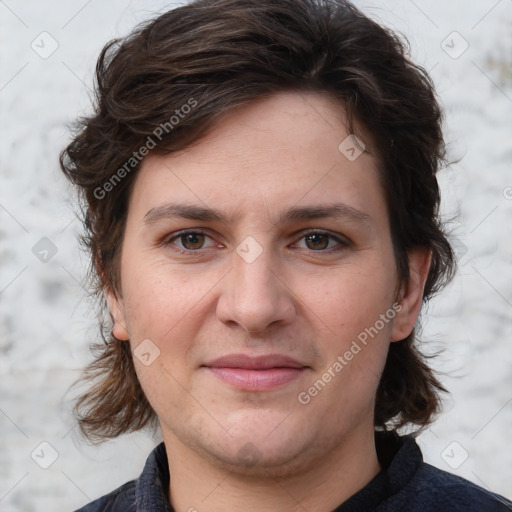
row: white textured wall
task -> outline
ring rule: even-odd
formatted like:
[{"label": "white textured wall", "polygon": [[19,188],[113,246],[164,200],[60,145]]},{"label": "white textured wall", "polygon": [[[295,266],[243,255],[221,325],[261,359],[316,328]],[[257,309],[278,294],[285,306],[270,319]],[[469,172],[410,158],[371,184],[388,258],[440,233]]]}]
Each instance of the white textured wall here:
[{"label": "white textured wall", "polygon": [[[94,317],[81,286],[86,262],[75,241],[81,225],[74,219],[72,195],[58,167],[58,153],[68,139],[67,123],[89,110],[88,92],[97,55],[105,41],[128,32],[135,24],[172,3],[132,1],[0,1],[0,307],[0,439],[0,507],[1,511],[72,510],[138,475],[148,452],[156,441],[141,434],[121,438],[98,449],[80,443],[73,436],[73,423],[65,393],[88,357],[87,343],[96,337]],[[435,365],[446,374],[442,380],[453,393],[440,420],[419,438],[427,461],[512,498],[512,202],[512,0],[461,1],[457,0],[376,0],[355,3],[408,36],[415,59],[431,71],[447,116],[446,133],[453,157],[462,159],[441,175],[445,214],[461,213],[454,227],[462,263],[458,279],[429,306],[424,337],[430,340],[428,350],[445,349]],[[42,469],[30,456],[42,464],[52,462],[52,449],[40,442],[50,443],[58,457],[48,469]],[[33,253],[49,251],[46,264]]]}]

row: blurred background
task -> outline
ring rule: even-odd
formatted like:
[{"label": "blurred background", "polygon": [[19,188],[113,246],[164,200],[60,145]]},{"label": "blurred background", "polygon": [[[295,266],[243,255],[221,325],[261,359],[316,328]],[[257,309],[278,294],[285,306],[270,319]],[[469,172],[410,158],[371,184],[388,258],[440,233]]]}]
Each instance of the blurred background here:
[{"label": "blurred background", "polygon": [[[158,441],[146,433],[129,435],[95,448],[78,438],[70,407],[68,389],[90,357],[89,344],[99,339],[95,314],[83,284],[88,261],[76,242],[81,230],[74,196],[58,168],[58,153],[70,139],[69,125],[79,116],[89,114],[93,71],[99,51],[108,40],[127,34],[136,24],[175,6],[176,2],[72,0],[0,1],[0,308],[0,507],[1,511],[73,510],[139,475],[148,453]],[[438,421],[418,438],[427,462],[468,479],[485,488],[512,499],[512,0],[485,0],[466,2],[455,0],[378,0],[353,2],[371,16],[408,37],[413,59],[430,72],[446,114],[445,134],[451,159],[459,161],[440,173],[444,218],[451,219],[449,230],[461,265],[456,280],[426,307],[422,324],[425,353],[444,352],[431,363],[442,373],[441,382],[452,392]]]}]

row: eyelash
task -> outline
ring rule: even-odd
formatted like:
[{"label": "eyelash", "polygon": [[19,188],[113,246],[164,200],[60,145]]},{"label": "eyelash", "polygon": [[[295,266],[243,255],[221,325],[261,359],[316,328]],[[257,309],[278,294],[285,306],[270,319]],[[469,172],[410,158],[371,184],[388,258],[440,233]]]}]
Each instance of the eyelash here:
[{"label": "eyelash", "polygon": [[[347,240],[332,234],[332,233],[320,230],[311,229],[301,233],[300,240],[310,235],[324,235],[337,242],[341,247],[327,249],[317,250],[305,249],[313,253],[330,253],[339,251],[350,246],[350,242]],[[209,238],[213,238],[204,231],[200,230],[184,230],[164,239],[162,244],[165,246],[174,246],[173,250],[183,254],[191,255],[195,253],[199,253],[200,249],[193,250],[189,249],[183,249],[178,247],[173,244],[173,241],[192,234],[197,235],[203,235]]]}]

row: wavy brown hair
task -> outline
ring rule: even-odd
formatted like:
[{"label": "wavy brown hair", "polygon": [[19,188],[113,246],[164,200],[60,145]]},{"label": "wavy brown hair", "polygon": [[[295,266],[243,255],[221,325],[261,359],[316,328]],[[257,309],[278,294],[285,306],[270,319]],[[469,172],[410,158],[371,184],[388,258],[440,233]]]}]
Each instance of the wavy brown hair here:
[{"label": "wavy brown hair", "polygon": [[[378,159],[380,177],[386,199],[400,284],[409,280],[408,251],[419,247],[428,248],[433,256],[424,291],[424,302],[452,278],[455,267],[454,256],[439,220],[440,193],[435,173],[446,164],[441,112],[432,82],[425,70],[409,60],[407,42],[367,17],[345,0],[197,0],[165,13],[135,29],[127,38],[107,43],[97,61],[94,114],[79,121],[76,135],[60,156],[62,171],[77,188],[82,203],[85,232],[82,240],[91,254],[90,276],[93,289],[106,313],[105,290],[120,293],[120,255],[127,214],[128,199],[145,145],[154,153],[170,153],[199,142],[224,113],[249,102],[283,91],[312,91],[329,96],[345,108],[351,134],[357,123],[371,138],[370,150]],[[110,332],[112,318],[102,325],[103,342],[95,345],[95,358],[82,377],[88,388],[77,399],[74,410],[82,433],[91,440],[102,440],[157,424],[156,415],[146,398],[136,376],[129,343],[116,340]],[[394,429],[412,423],[424,428],[440,409],[440,392],[445,391],[422,355],[413,331],[406,339],[391,344],[376,396],[375,427]]]}]

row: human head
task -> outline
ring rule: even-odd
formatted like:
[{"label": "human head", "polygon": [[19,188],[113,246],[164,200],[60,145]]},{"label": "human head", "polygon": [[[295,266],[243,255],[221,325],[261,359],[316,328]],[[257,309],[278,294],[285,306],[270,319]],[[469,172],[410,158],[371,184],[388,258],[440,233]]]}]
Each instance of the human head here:
[{"label": "human head", "polygon": [[[453,275],[453,255],[438,220],[439,194],[436,174],[445,159],[441,126],[442,117],[430,80],[424,71],[407,60],[404,44],[394,35],[366,17],[348,2],[317,2],[313,0],[269,0],[256,4],[243,0],[197,1],[173,10],[140,27],[123,41],[110,42],[102,52],[97,65],[97,104],[93,115],[82,121],[81,130],[61,156],[63,171],[78,187],[86,208],[85,240],[91,252],[96,290],[101,297],[104,292],[120,294],[120,258],[130,196],[146,149],[153,155],[174,153],[201,142],[227,114],[250,103],[282,92],[319,93],[338,103],[346,114],[348,131],[364,141],[367,152],[375,157],[387,207],[399,284],[409,281],[408,253],[419,247],[431,250],[431,264],[423,295],[425,301]],[[155,417],[138,382],[129,345],[111,338],[87,373],[97,381],[79,403],[81,429],[92,437],[112,437],[143,427]],[[442,389],[416,348],[414,330],[404,340],[392,343],[376,397],[375,426],[428,423],[438,408],[438,391]]]}]

